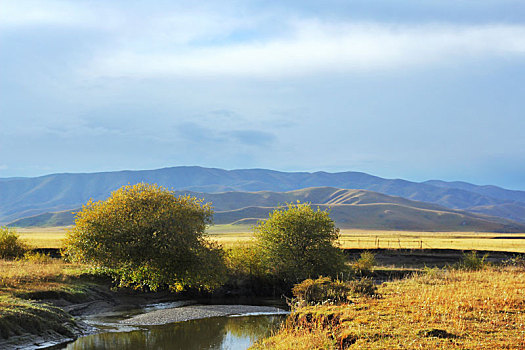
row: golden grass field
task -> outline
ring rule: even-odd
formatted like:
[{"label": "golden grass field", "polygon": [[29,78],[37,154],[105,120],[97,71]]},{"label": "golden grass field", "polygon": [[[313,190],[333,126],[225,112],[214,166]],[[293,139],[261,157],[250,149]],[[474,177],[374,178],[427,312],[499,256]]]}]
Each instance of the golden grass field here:
[{"label": "golden grass field", "polygon": [[37,248],[62,248],[62,240],[65,238],[67,227],[62,227],[40,228],[36,227],[34,228],[16,228],[15,230],[19,236],[21,240],[27,243],[30,247]]},{"label": "golden grass field", "polygon": [[[349,248],[372,249],[376,248],[395,249],[446,249],[503,251],[525,253],[525,233],[512,234],[502,233],[468,232],[422,232],[400,231],[360,230],[342,229],[340,243],[343,248]],[[66,233],[67,227],[53,227],[51,228],[22,228],[16,229],[21,238],[31,246],[37,248],[60,248]],[[214,225],[207,230],[210,238],[225,246],[247,243],[253,240],[253,227],[246,225]]]},{"label": "golden grass field", "polygon": [[88,267],[80,264],[67,263],[60,259],[47,259],[43,261],[21,260],[4,260],[0,259],[0,297],[13,292],[19,293],[26,290],[33,291],[56,289],[66,286],[68,278],[78,276]]},{"label": "golden grass field", "polygon": [[433,269],[410,278],[384,283],[378,287],[380,298],[360,297],[347,304],[308,306],[294,310],[278,333],[258,343],[253,349],[292,349],[296,350],[319,349],[492,349],[525,349],[525,267],[510,266],[506,267],[490,267],[477,271],[445,270]]}]

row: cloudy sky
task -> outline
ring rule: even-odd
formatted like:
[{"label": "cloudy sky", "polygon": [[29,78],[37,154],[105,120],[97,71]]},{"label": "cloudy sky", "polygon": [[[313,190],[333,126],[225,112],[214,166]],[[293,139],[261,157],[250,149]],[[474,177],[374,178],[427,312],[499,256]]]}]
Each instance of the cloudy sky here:
[{"label": "cloudy sky", "polygon": [[525,2],[504,0],[294,1],[89,1],[9,0],[0,2],[0,177],[33,176],[58,172],[88,172],[127,169],[149,169],[181,165],[195,165],[224,168],[267,168],[289,171],[362,171],[384,177],[421,181],[429,179],[459,180],[525,190]]}]

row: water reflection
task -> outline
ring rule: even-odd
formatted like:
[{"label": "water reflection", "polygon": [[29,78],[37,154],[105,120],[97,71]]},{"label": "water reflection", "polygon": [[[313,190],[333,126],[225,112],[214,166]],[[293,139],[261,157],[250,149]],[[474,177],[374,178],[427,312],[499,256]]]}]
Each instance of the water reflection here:
[{"label": "water reflection", "polygon": [[129,332],[113,332],[96,334],[80,338],[63,349],[72,350],[89,350],[115,349],[124,350],[157,349],[191,350],[192,349],[229,350],[246,349],[258,339],[267,336],[278,327],[284,318],[282,315],[260,316],[220,317],[182,322],[161,326],[157,326]]}]

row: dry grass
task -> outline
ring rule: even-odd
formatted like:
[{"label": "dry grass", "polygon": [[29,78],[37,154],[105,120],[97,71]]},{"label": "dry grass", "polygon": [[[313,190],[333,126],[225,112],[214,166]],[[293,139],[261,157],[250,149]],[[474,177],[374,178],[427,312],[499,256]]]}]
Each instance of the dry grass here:
[{"label": "dry grass", "polygon": [[[525,233],[513,234],[470,232],[423,232],[401,231],[359,230],[342,229],[340,241],[342,248],[351,248],[372,249],[376,248],[397,249],[445,249],[503,251],[525,253]],[[37,248],[61,248],[68,227],[54,227],[52,228],[22,228],[16,229],[21,239],[31,246]],[[210,238],[227,247],[253,242],[253,226],[245,225],[214,225],[207,230]],[[502,239],[502,237],[511,237],[515,239]]]},{"label": "dry grass", "polygon": [[[23,241],[33,248],[56,248],[58,249],[63,247],[63,241],[66,235],[66,232],[69,227],[55,227],[45,228],[36,227],[32,228],[16,228],[16,231]],[[207,231],[211,239],[216,241],[225,246],[232,246],[253,241],[252,227],[247,225],[216,225],[210,227]]]},{"label": "dry grass", "polygon": [[[341,233],[340,243],[343,248],[350,248],[373,249],[377,248],[394,249],[446,249],[499,251],[518,252],[525,253],[525,233],[513,234],[474,232],[424,232],[402,231],[357,230],[343,229]],[[510,237],[514,239],[506,239],[503,237]]]},{"label": "dry grass", "polygon": [[239,234],[253,234],[254,225],[239,225],[225,224],[220,225],[212,225],[207,229],[207,233],[211,235],[218,235]]},{"label": "dry grass", "polygon": [[22,260],[0,260],[0,349],[2,339],[8,339],[12,336],[28,333],[38,335],[49,334],[54,332],[64,336],[71,337],[76,326],[70,315],[58,308],[32,300],[41,296],[66,298],[70,300],[84,300],[86,296],[82,286],[74,283],[86,268],[80,265],[66,263],[59,259],[38,259],[34,258],[30,261]]},{"label": "dry grass", "polygon": [[27,243],[30,247],[37,248],[61,248],[63,244],[63,239],[65,238],[67,227],[56,227],[44,228],[36,227],[34,228],[16,228],[16,231],[19,235],[21,240]]},{"label": "dry grass", "polygon": [[59,289],[66,286],[70,278],[76,277],[82,274],[86,267],[81,265],[66,263],[60,259],[51,259],[46,263],[30,261],[18,260],[0,260],[0,295],[4,294],[17,293],[25,291],[38,291]]},{"label": "dry grass", "polygon": [[352,304],[337,306],[316,306],[302,308],[290,315],[284,328],[277,334],[254,347],[256,349],[339,349],[343,348],[372,349],[525,349],[525,269],[521,267],[492,268],[476,271],[453,271],[432,270],[428,273],[404,280],[382,284],[379,289],[382,298],[360,298]]}]

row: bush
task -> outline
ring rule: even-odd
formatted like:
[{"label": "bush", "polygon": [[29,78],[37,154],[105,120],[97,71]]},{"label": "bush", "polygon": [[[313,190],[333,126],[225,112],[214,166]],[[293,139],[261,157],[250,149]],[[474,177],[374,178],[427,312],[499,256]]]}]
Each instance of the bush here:
[{"label": "bush", "polygon": [[292,290],[293,295],[299,305],[310,304],[319,304],[330,303],[334,304],[346,302],[352,297],[365,295],[370,296],[375,295],[377,289],[372,279],[366,278],[345,282],[337,280],[332,281],[330,277],[321,277],[314,279],[307,279],[300,283],[295,285]]},{"label": "bush", "polygon": [[506,266],[525,267],[525,255],[514,255],[514,256],[504,261],[503,264]]},{"label": "bush", "polygon": [[371,273],[373,268],[376,264],[375,256],[372,252],[366,251],[361,253],[360,258],[350,265],[355,275],[360,276],[367,275]]},{"label": "bush", "polygon": [[223,290],[230,296],[236,295],[251,296],[266,296],[270,295],[277,296],[281,293],[289,292],[289,286],[283,286],[266,269],[261,260],[260,251],[251,245],[241,245],[225,250],[225,261],[228,271],[228,279]]},{"label": "bush", "polygon": [[230,274],[236,277],[261,277],[265,275],[265,269],[262,263],[260,252],[252,246],[248,246],[236,246],[225,251],[225,259],[226,265]]},{"label": "bush", "polygon": [[114,192],[107,200],[97,202],[89,201],[76,216],[75,226],[67,233],[65,252],[72,259],[92,264],[111,273],[118,281],[121,286],[130,286],[154,290],[164,286],[177,291],[189,288],[210,290],[221,285],[225,277],[225,269],[222,249],[208,241],[204,235],[205,228],[211,221],[213,212],[209,204],[202,204],[202,200],[188,196],[177,196],[171,191],[160,186],[141,183],[133,186],[126,186]]},{"label": "bush", "polygon": [[488,262],[487,263],[486,259],[488,256],[488,254],[483,255],[482,257],[478,256],[476,251],[471,251],[473,252],[463,254],[462,261],[457,264],[456,263],[456,268],[467,270],[479,270],[483,269],[487,266]]},{"label": "bush", "polygon": [[346,301],[351,294],[351,291],[345,283],[338,280],[332,281],[330,277],[323,277],[321,276],[315,280],[311,279],[307,279],[300,283],[295,285],[292,290],[293,296],[302,304],[316,304],[329,302],[330,303],[338,303]]},{"label": "bush", "polygon": [[345,259],[341,249],[335,246],[340,233],[327,212],[319,209],[313,210],[309,204],[290,204],[285,208],[276,210],[271,213],[268,220],[258,223],[255,234],[256,238],[256,243],[264,263],[271,274],[291,285],[301,280],[322,275],[335,276],[345,269]]},{"label": "bush", "polygon": [[20,241],[19,236],[17,235],[15,230],[7,227],[0,227],[0,259],[14,259],[23,256],[26,251],[27,251],[27,247],[24,243]]},{"label": "bush", "polygon": [[33,252],[29,251],[24,254],[23,259],[25,261],[27,261],[32,263],[45,264],[51,263],[53,262],[53,258],[49,255],[44,253],[38,252]]},{"label": "bush", "polygon": [[377,295],[377,288],[373,281],[373,279],[365,277],[360,279],[347,282],[347,284],[351,290],[354,294],[355,295],[373,296]]}]

